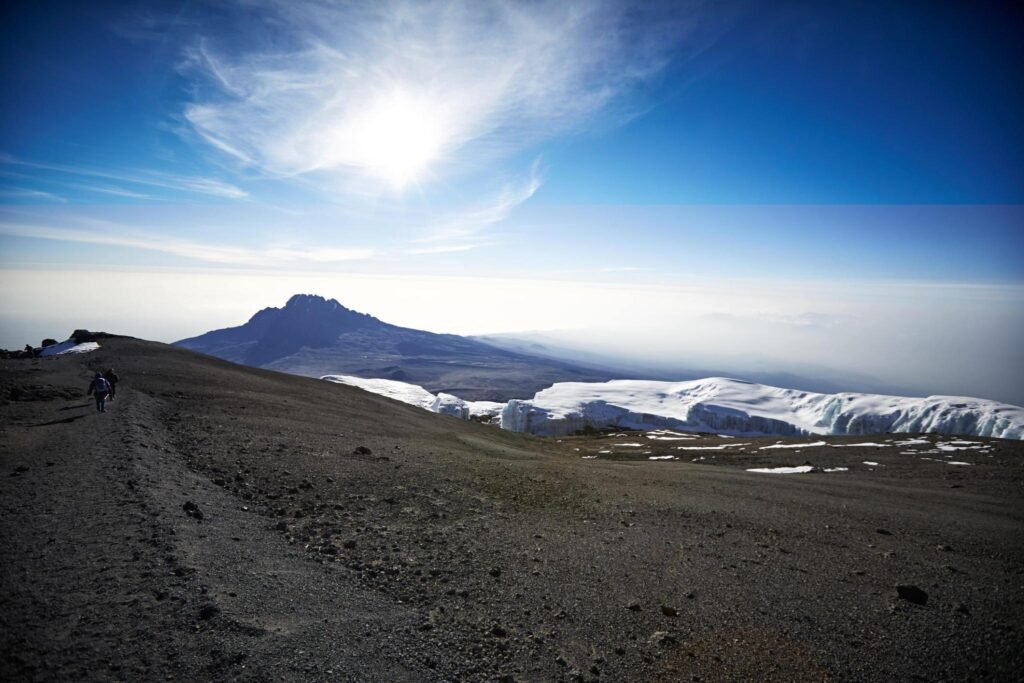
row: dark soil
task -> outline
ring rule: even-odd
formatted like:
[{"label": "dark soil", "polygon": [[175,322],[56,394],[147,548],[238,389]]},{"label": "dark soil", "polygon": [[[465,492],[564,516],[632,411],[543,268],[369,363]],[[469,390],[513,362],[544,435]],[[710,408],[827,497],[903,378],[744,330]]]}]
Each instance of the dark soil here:
[{"label": "dark soil", "polygon": [[[80,356],[1,361],[0,506],[3,560],[0,590],[0,679],[12,680],[658,681],[1021,680],[1024,656],[1024,449],[1019,442],[991,441],[991,449],[956,452],[957,467],[901,446],[759,450],[778,438],[746,439],[742,452],[678,450],[676,446],[721,446],[719,437],[648,444],[642,435],[539,439],[439,416],[349,387],[237,366],[161,344],[110,338],[100,351]],[[84,393],[93,371],[114,366],[121,378],[116,400],[100,415]],[[846,472],[774,475],[744,470],[807,463],[819,468],[849,467]],[[831,444],[905,439],[884,435],[826,440]],[[635,454],[617,454],[614,442],[644,442]],[[682,453],[678,461],[650,461],[651,456]]]}]

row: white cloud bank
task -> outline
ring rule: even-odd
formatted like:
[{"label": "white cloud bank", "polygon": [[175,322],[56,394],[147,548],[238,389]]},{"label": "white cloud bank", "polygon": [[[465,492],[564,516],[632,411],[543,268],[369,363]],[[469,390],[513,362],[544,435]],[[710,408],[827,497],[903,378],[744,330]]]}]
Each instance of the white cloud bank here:
[{"label": "white cloud bank", "polygon": [[[758,370],[846,373],[852,382],[867,376],[913,393],[964,395],[1024,404],[1020,381],[1024,367],[1024,351],[1018,342],[1024,335],[1024,286],[989,287],[844,283],[773,283],[727,280],[655,285],[537,279],[405,276],[310,272],[89,270],[0,270],[0,289],[6,293],[0,311],[0,347],[15,348],[83,326],[168,342],[245,321],[260,308],[282,304],[296,292],[320,293],[391,323],[438,332],[465,334],[541,330],[573,330],[549,338],[634,363]],[[820,311],[819,324],[803,324],[808,310]],[[727,318],[708,315],[722,309],[735,312]]]}]

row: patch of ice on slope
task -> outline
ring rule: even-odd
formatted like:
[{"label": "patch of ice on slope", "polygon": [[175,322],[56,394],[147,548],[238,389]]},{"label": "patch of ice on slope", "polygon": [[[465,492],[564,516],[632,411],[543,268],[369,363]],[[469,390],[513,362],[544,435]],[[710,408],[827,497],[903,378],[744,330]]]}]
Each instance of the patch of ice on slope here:
[{"label": "patch of ice on slope", "polygon": [[100,348],[98,342],[85,342],[77,345],[72,338],[63,342],[45,347],[39,353],[39,357],[48,357],[60,355],[85,353],[94,351]]},{"label": "patch of ice on slope", "polygon": [[494,416],[499,414],[505,404],[488,401],[465,401],[453,395],[442,392],[435,395],[420,386],[394,380],[375,378],[366,378],[344,375],[326,375],[321,377],[322,380],[353,386],[380,395],[428,410],[435,413],[450,415],[464,419],[479,416]]},{"label": "patch of ice on slope", "polygon": [[813,470],[813,466],[809,465],[802,465],[804,466],[765,468],[755,468],[747,469],[748,472],[766,473],[775,474],[784,474],[807,473],[811,472]]}]

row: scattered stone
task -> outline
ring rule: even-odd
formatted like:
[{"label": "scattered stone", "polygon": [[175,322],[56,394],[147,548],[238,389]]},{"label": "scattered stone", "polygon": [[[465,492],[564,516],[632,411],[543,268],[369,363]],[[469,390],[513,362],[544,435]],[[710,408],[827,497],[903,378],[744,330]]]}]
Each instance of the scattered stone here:
[{"label": "scattered stone", "polygon": [[879,528],[875,530],[878,534],[890,536],[893,534],[891,532],[883,528]]},{"label": "scattered stone", "polygon": [[640,611],[641,607],[639,600],[631,600],[626,606],[626,608],[632,611]]},{"label": "scattered stone", "polygon": [[928,597],[927,593],[918,587],[911,585],[897,585],[896,589],[899,598],[915,604],[924,605],[927,603]]},{"label": "scattered stone", "polygon": [[496,624],[491,628],[490,633],[493,637],[503,638],[507,636],[508,632],[501,626]]},{"label": "scattered stone", "polygon": [[358,446],[353,450],[353,454],[358,455],[372,455],[372,450],[365,446]]},{"label": "scattered stone", "polygon": [[667,605],[662,605],[660,609],[663,615],[674,618],[680,616],[677,608]]},{"label": "scattered stone", "polygon": [[220,614],[220,609],[214,605],[210,604],[201,608],[199,614],[199,619],[204,620],[208,620]]},{"label": "scattered stone", "polygon": [[562,654],[558,654],[555,660],[556,664],[564,667],[568,666],[568,662]]},{"label": "scattered stone", "polygon": [[656,645],[663,646],[671,645],[677,643],[677,638],[671,633],[664,631],[656,631],[649,637],[648,642]]},{"label": "scattered stone", "polygon": [[501,573],[501,569],[496,567],[495,567],[491,569],[490,569],[489,573],[492,577],[496,578],[500,577]]},{"label": "scattered stone", "polygon": [[938,544],[936,548],[938,551],[943,552],[952,552],[952,547],[948,545],[944,544]]},{"label": "scattered stone", "polygon": [[187,515],[198,520],[202,520],[204,518],[204,514],[196,504],[192,501],[188,501],[181,506]]}]

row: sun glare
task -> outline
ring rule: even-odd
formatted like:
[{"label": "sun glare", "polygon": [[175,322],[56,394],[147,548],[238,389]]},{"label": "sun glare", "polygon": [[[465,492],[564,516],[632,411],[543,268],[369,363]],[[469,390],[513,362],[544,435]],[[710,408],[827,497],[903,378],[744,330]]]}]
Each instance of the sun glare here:
[{"label": "sun glare", "polygon": [[429,166],[439,158],[445,139],[442,110],[438,103],[400,91],[394,91],[374,101],[352,121],[343,137],[348,148],[342,152],[355,165],[362,168],[367,175],[386,182],[396,189],[401,189],[418,180]]}]

